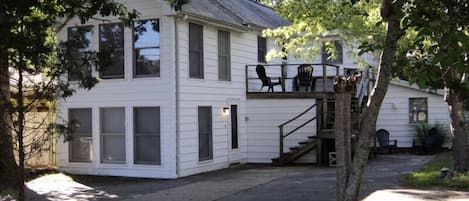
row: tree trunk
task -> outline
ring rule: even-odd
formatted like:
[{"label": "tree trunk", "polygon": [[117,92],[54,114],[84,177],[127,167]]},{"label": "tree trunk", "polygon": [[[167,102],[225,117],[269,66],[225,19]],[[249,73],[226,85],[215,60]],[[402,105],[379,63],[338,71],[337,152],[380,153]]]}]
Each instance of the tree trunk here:
[{"label": "tree trunk", "polygon": [[0,48],[0,171],[0,190],[9,188],[13,189],[16,183],[17,167],[13,151],[13,146],[11,133],[11,129],[10,129],[12,125],[10,115],[10,88],[9,83],[8,60],[8,54],[6,50]]},{"label": "tree trunk", "polygon": [[458,96],[455,91],[446,87],[445,90],[445,99],[448,104],[451,120],[451,132],[453,135],[453,147],[454,169],[456,171],[462,173],[469,171],[469,138],[468,134],[465,130],[466,124],[464,113],[464,108],[462,100]]},{"label": "tree trunk", "polygon": [[337,201],[342,201],[345,197],[345,191],[348,179],[350,175],[351,163],[351,134],[350,136],[351,128],[351,94],[353,83],[350,83],[346,78],[343,77],[336,79],[334,89],[336,97],[335,108],[335,137],[336,157],[337,187],[337,191],[336,195]]},{"label": "tree trunk", "polygon": [[402,31],[400,28],[400,21],[392,0],[384,0],[382,4],[381,13],[384,21],[387,21],[386,36],[385,38],[383,52],[381,53],[377,79],[373,89],[371,93],[364,111],[363,118],[360,122],[360,131],[352,165],[351,174],[348,180],[344,201],[355,201],[359,200],[359,193],[361,185],[361,181],[364,170],[367,163],[371,144],[376,130],[376,123],[380,107],[385,96],[391,79],[391,70],[396,50],[397,42],[402,35]]}]

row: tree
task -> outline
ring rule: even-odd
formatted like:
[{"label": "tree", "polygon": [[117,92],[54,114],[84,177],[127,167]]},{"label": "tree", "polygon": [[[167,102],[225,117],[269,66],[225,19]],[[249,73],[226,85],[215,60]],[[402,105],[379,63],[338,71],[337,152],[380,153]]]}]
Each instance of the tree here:
[{"label": "tree", "polygon": [[417,83],[420,87],[424,88],[429,87],[437,89],[445,88],[445,100],[448,104],[451,120],[451,129],[453,136],[453,143],[454,169],[459,172],[464,173],[469,171],[469,135],[466,130],[467,124],[464,113],[464,102],[469,101],[469,83],[467,79],[469,71],[468,55],[469,51],[469,1],[465,0],[432,0],[421,2],[415,1],[415,6],[410,7],[404,17],[403,24],[408,31],[400,49],[399,65],[403,67],[394,69],[396,76],[401,76],[413,83]]},{"label": "tree", "polygon": [[[15,183],[18,187],[18,200],[24,200],[24,171],[25,149],[24,139],[25,127],[25,117],[38,101],[53,100],[59,97],[65,98],[73,95],[75,87],[65,79],[61,79],[64,74],[70,71],[78,74],[79,82],[78,87],[89,89],[97,83],[97,79],[92,77],[85,72],[92,67],[96,67],[100,71],[111,63],[109,63],[112,50],[108,50],[100,52],[86,52],[82,54],[77,54],[77,49],[89,43],[85,37],[75,37],[68,41],[60,43],[56,41],[56,33],[62,29],[72,18],[77,18],[83,23],[90,19],[99,19],[98,16],[107,16],[112,15],[117,16],[128,25],[137,15],[136,11],[128,11],[125,6],[112,0],[66,0],[44,1],[40,0],[22,1],[16,1],[6,0],[0,6],[0,102],[2,106],[0,110],[0,167],[0,189],[5,189]],[[27,78],[35,75],[41,75],[47,78],[36,82],[26,82]],[[17,150],[18,164],[16,164],[13,150]],[[12,69],[16,73],[12,74],[8,69]]]},{"label": "tree", "polygon": [[403,34],[400,26],[401,12],[404,2],[387,0],[381,1],[329,1],[315,0],[311,1],[302,0],[298,1],[281,1],[277,3],[275,8],[293,23],[289,26],[265,32],[269,36],[277,37],[277,42],[285,44],[287,51],[293,51],[301,55],[311,58],[319,53],[320,48],[325,43],[329,52],[333,53],[333,38],[339,38],[351,47],[355,44],[359,44],[357,55],[367,52],[381,52],[378,65],[377,78],[363,112],[363,117],[360,121],[360,130],[351,169],[348,178],[343,180],[347,184],[338,184],[343,191],[337,193],[338,200],[354,201],[358,199],[362,175],[367,162],[371,144],[376,128],[376,123],[379,110],[387,90],[391,77],[391,71],[398,42]]}]

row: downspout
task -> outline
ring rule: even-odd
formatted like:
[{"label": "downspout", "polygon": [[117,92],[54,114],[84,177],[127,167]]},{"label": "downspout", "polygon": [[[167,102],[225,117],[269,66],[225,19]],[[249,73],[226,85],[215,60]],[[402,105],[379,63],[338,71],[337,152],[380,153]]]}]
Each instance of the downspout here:
[{"label": "downspout", "polygon": [[175,110],[176,118],[176,176],[179,177],[180,171],[180,161],[179,163],[180,155],[180,149],[179,145],[180,139],[180,98],[179,89],[180,85],[179,76],[179,42],[178,25],[177,20],[178,22],[178,17],[174,15],[174,19],[175,41],[174,45],[175,44],[174,48],[175,48],[174,52],[175,56],[175,97],[176,105]]}]

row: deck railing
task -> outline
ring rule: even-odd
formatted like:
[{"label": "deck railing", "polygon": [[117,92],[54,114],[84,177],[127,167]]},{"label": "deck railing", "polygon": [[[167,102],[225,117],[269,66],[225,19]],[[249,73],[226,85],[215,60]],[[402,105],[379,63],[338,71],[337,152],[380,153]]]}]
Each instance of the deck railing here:
[{"label": "deck railing", "polygon": [[[333,78],[340,75],[346,74],[348,72],[341,72],[341,68],[339,66],[331,64],[313,63],[304,63],[302,64],[259,64],[264,66],[267,76],[271,78],[273,82],[281,80],[281,84],[274,87],[273,92],[268,92],[267,87],[261,89],[262,83],[256,72],[256,68],[258,64],[250,65],[245,65],[246,89],[246,94],[259,93],[310,93],[333,92]],[[298,91],[295,86],[294,88],[297,77],[299,65],[309,65],[313,67],[312,79],[315,87],[311,90],[305,90],[303,91],[301,85]],[[344,68],[342,71],[346,71]]]}]

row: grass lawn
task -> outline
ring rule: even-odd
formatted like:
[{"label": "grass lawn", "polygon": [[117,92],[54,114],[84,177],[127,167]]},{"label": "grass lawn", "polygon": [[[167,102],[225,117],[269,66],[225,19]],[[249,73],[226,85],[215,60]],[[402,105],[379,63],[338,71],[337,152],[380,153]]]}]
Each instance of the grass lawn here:
[{"label": "grass lawn", "polygon": [[432,187],[453,189],[458,190],[469,190],[469,174],[461,175],[463,174],[457,174],[451,179],[443,179],[439,178],[441,168],[445,167],[453,169],[453,165],[452,152],[446,152],[437,155],[431,161],[424,165],[424,167],[419,170],[415,172],[401,175],[400,181],[401,185],[418,188],[428,188]]}]

